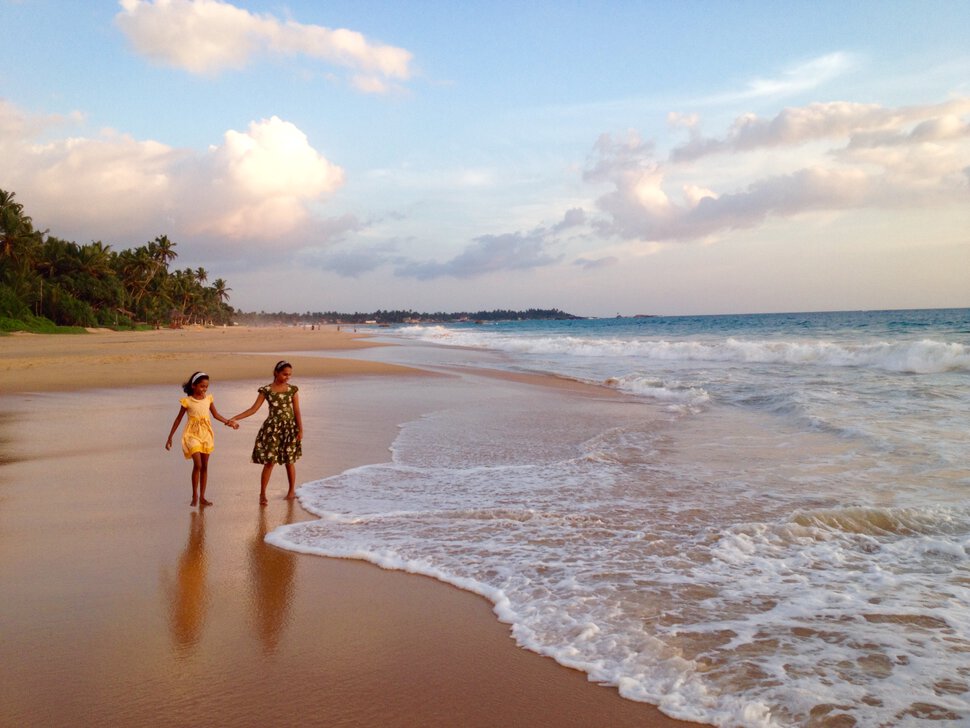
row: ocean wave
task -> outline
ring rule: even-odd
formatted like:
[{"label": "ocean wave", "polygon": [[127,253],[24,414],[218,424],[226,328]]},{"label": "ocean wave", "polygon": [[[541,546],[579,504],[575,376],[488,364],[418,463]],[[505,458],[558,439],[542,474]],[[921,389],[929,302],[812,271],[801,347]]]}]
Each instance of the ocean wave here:
[{"label": "ocean wave", "polygon": [[513,335],[492,332],[466,331],[439,326],[414,326],[400,329],[398,333],[403,336],[444,345],[491,349],[523,354],[580,357],[612,357],[645,361],[759,364],[788,364],[866,368],[902,373],[924,374],[954,371],[970,371],[970,349],[961,344],[926,339],[907,341],[846,344],[825,340],[750,340],[731,337],[720,340],[688,340],[676,341],[649,339],[580,337],[568,335],[540,336],[523,334]]},{"label": "ocean wave", "polygon": [[611,387],[643,397],[667,404],[675,408],[680,408],[684,407],[691,412],[697,411],[710,401],[710,394],[703,388],[676,381],[666,381],[632,374],[616,377],[611,377],[605,380],[604,384]]},{"label": "ocean wave", "polygon": [[889,508],[856,506],[843,508],[802,511],[795,514],[792,520],[797,525],[850,534],[878,536],[909,536],[970,530],[970,522],[965,513],[960,513],[948,508]]}]

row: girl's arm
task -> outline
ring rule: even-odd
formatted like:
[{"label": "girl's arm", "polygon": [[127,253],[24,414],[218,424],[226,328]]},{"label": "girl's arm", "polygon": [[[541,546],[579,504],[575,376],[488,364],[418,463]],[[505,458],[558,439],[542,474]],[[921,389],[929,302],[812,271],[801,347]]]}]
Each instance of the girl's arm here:
[{"label": "girl's arm", "polygon": [[297,440],[301,442],[303,435],[303,427],[298,393],[295,393],[293,397],[293,406],[294,414],[298,429]]},{"label": "girl's arm", "polygon": [[259,410],[265,398],[262,392],[260,392],[257,397],[254,403],[250,408],[239,414],[231,418],[232,421],[240,420],[250,416]]},{"label": "girl's arm", "polygon": [[170,450],[172,446],[172,440],[180,422],[186,412],[186,408],[182,406],[173,424],[165,446],[165,450]]},{"label": "girl's arm", "polygon": [[210,403],[210,411],[215,419],[219,421],[228,426],[233,427],[233,429],[238,429],[238,425],[231,420],[226,419],[219,414],[215,406],[214,401]]}]

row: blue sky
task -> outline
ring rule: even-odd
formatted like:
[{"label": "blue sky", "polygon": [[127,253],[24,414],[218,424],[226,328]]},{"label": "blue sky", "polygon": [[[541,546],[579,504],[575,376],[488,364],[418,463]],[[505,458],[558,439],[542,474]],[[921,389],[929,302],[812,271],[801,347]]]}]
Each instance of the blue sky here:
[{"label": "blue sky", "polygon": [[203,267],[230,282],[233,305],[246,310],[466,310],[555,306],[581,315],[664,314],[970,306],[970,2],[920,2],[301,2],[194,0],[0,0],[0,188],[13,190],[37,223],[61,238],[127,249],[165,233],[177,243],[178,267]]}]

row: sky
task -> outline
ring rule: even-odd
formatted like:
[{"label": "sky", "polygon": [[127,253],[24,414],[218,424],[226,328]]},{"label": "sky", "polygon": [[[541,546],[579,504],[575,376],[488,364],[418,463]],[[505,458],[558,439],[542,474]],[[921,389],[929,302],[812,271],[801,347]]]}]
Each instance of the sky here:
[{"label": "sky", "polygon": [[403,2],[289,0],[0,0],[0,188],[14,192],[37,227],[81,244],[97,240],[123,251],[165,234],[176,243],[176,267],[204,268],[229,282],[232,305],[245,311],[464,311],[555,307],[581,316],[674,315],[970,306],[970,3],[963,0],[760,1],[756,0]]}]

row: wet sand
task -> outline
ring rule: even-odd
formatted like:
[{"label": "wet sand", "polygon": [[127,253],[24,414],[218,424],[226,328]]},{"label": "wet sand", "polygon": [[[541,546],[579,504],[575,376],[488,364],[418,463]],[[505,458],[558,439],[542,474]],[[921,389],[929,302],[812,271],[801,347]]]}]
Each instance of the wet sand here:
[{"label": "wet sand", "polygon": [[0,338],[0,605],[1,714],[4,724],[32,726],[72,725],[483,726],[684,726],[647,705],[621,699],[615,689],[592,684],[581,674],[516,646],[486,600],[435,581],[355,562],[294,554],[266,545],[262,536],[279,524],[310,518],[296,503],[283,501],[285,476],[275,472],[267,508],[258,507],[258,467],[247,462],[260,414],[243,422],[237,433],[216,424],[216,450],[211,459],[208,495],[216,505],[202,510],[190,508],[189,466],[178,451],[165,452],[164,441],[178,408],[178,383],[196,368],[212,370],[211,394],[223,415],[247,408],[278,357],[294,359],[294,382],[300,386],[307,439],[297,472],[301,482],[385,459],[398,426],[477,381],[415,372],[386,364],[309,356],[300,352],[366,346],[348,335],[299,329],[274,332],[225,330]]}]

